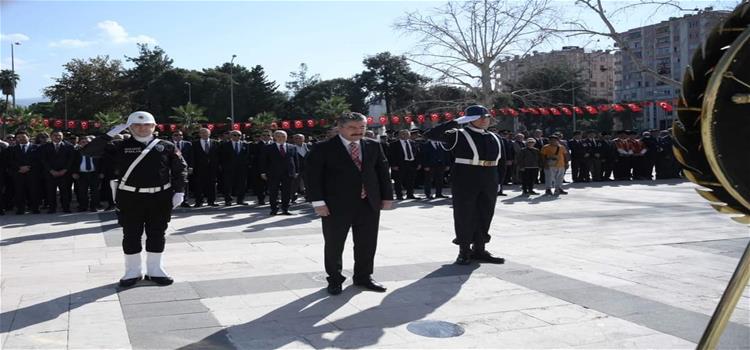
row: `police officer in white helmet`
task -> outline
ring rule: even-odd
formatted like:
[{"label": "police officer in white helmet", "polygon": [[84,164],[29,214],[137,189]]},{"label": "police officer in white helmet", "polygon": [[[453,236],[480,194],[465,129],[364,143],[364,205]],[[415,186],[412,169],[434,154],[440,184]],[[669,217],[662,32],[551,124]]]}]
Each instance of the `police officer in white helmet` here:
[{"label": "police officer in white helmet", "polygon": [[[123,229],[123,249],[125,256],[125,273],[118,284],[123,287],[133,286],[143,278],[160,285],[169,285],[174,281],[162,267],[162,257],[165,246],[165,232],[171,217],[171,211],[184,201],[184,190],[187,179],[187,165],[180,152],[173,143],[155,138],[154,133],[156,125],[154,117],[148,112],[138,111],[129,115],[126,124],[117,125],[105,135],[96,138],[80,151],[85,155],[96,157],[112,157],[117,179],[113,181],[112,187],[118,212],[118,221]],[[132,137],[114,145],[108,141],[129,127]],[[146,273],[144,278],[141,254],[142,250],[141,238],[145,230],[146,236]]]}]

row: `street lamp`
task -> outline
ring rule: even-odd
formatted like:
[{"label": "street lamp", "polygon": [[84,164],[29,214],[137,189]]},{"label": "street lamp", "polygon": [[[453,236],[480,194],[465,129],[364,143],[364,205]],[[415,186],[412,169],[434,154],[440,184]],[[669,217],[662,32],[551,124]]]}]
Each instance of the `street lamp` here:
[{"label": "street lamp", "polygon": [[186,82],[183,84],[187,85],[188,89],[188,103],[191,104],[192,102],[191,85],[191,83],[190,82]]},{"label": "street lamp", "polygon": [[12,73],[11,76],[13,88],[12,93],[12,107],[14,108],[16,107],[15,96],[16,96],[15,92],[16,84],[15,78],[14,59],[14,46],[19,45],[21,45],[20,42],[15,42],[11,43],[11,68]]},{"label": "street lamp", "polygon": [[234,83],[233,80],[233,61],[237,56],[236,54],[232,54],[232,58],[230,61],[230,109],[231,123],[234,124],[234,117],[235,119],[234,110],[234,100],[233,87]]}]

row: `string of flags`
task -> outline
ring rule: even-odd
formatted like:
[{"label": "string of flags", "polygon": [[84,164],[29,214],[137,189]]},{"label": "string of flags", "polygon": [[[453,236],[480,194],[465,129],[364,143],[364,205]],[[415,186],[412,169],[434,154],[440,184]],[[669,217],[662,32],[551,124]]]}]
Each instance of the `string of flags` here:
[{"label": "string of flags", "polygon": [[[493,109],[489,110],[493,116],[518,117],[523,115],[528,116],[560,116],[571,117],[574,113],[578,116],[593,116],[609,111],[617,113],[629,111],[636,113],[641,112],[643,107],[655,105],[667,112],[672,112],[674,108],[670,101],[645,101],[640,102],[577,106],[528,107],[512,108],[510,107]],[[422,124],[428,121],[434,123],[453,120],[455,118],[463,116],[463,112],[454,113],[450,112],[443,113],[421,114],[415,116],[411,114],[373,117],[367,116],[367,124],[371,126],[376,125],[398,125],[402,123],[409,124]],[[60,129],[64,128],[86,130],[93,129],[102,129],[100,121],[90,120],[68,120],[66,125],[65,120],[50,118],[32,118],[30,123],[33,128],[40,123],[49,128]],[[331,123],[328,119],[285,120],[270,122],[270,129],[297,129],[321,127],[325,127]],[[244,122],[242,123],[203,123],[199,125],[210,130],[219,129],[223,130],[230,127],[234,130],[244,130],[252,128],[253,122]],[[168,131],[173,132],[182,128],[182,124],[166,123],[159,123],[156,128],[161,132]],[[0,118],[0,124],[14,125],[18,122],[12,117]]]}]

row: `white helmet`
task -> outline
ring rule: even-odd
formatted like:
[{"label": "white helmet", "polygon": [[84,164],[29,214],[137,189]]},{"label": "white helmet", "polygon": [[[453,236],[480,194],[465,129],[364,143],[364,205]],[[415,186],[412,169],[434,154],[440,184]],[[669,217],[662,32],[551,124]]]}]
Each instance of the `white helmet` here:
[{"label": "white helmet", "polygon": [[152,114],[144,111],[137,111],[130,114],[127,121],[127,125],[136,124],[156,124],[155,119]]}]

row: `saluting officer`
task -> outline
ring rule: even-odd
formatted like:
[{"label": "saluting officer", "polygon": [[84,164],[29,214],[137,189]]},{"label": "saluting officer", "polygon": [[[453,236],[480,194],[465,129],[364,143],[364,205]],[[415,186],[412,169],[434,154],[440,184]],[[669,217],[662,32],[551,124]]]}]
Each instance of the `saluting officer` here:
[{"label": "saluting officer", "polygon": [[[154,117],[149,112],[137,111],[129,116],[126,124],[117,125],[105,135],[96,138],[80,151],[83,155],[97,157],[112,157],[119,181],[112,186],[118,211],[118,221],[123,229],[123,249],[125,256],[125,274],[118,284],[123,287],[132,286],[142,278],[141,239],[144,229],[146,234],[147,270],[145,278],[161,285],[169,285],[174,281],[162,267],[162,256],[165,246],[165,232],[171,217],[171,211],[183,202],[187,176],[187,165],[180,152],[172,142],[156,139],[153,134],[156,126]],[[107,142],[127,128],[131,129],[132,137],[114,145]]]},{"label": "saluting officer", "polygon": [[[425,132],[427,138],[444,142],[447,149],[453,151],[455,159],[452,171],[454,224],[456,237],[452,242],[460,246],[456,264],[465,265],[470,263],[472,259],[486,262],[502,264],[505,259],[493,256],[485,249],[485,245],[490,239],[489,230],[494,213],[499,180],[497,168],[502,156],[502,144],[499,136],[486,130],[492,122],[492,116],[484,106],[474,105],[467,108],[464,116],[453,121],[441,124]],[[458,128],[460,124],[468,124],[464,127]]]}]

